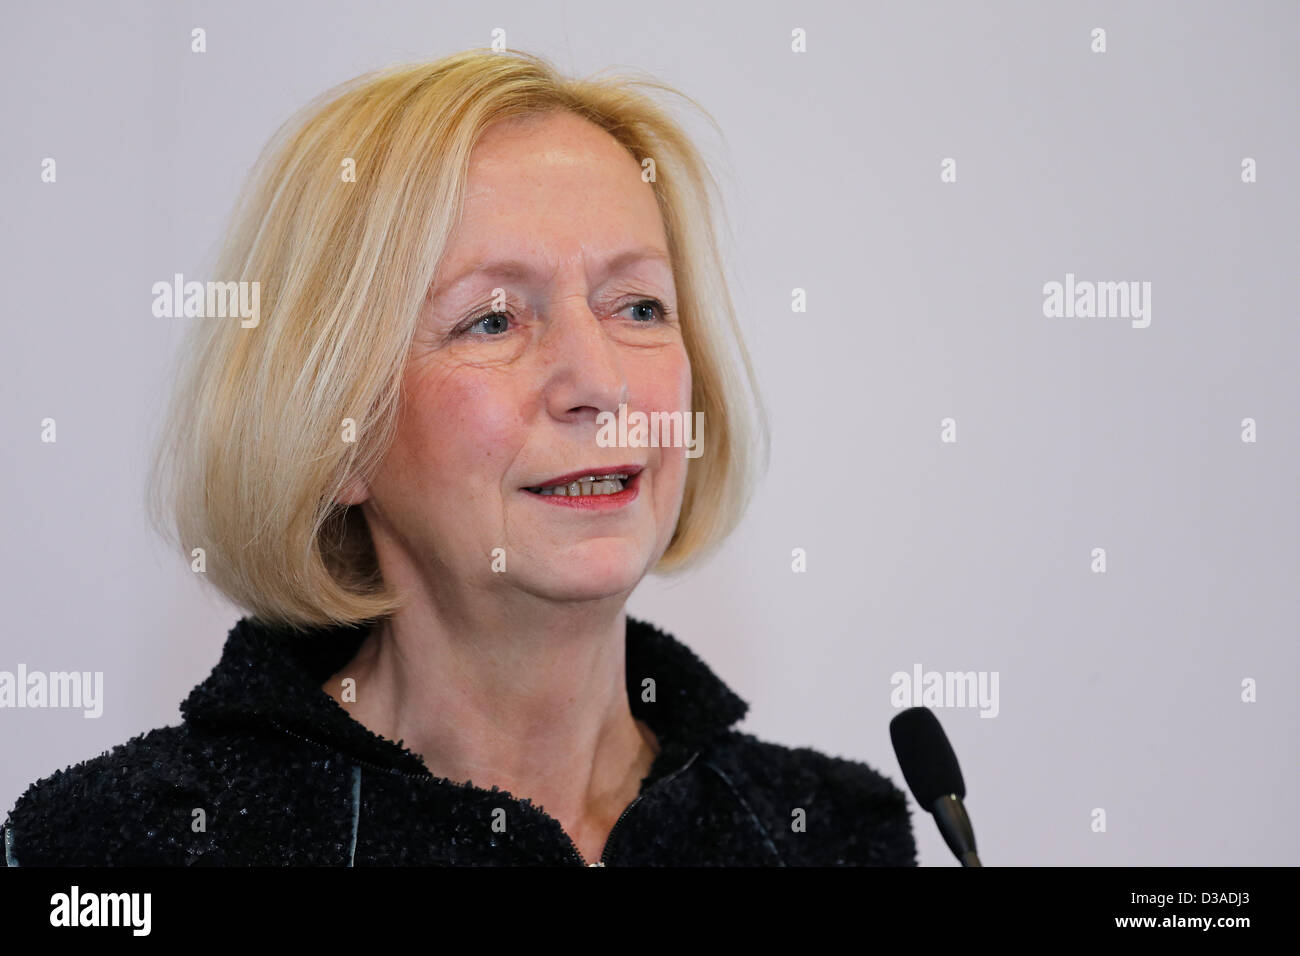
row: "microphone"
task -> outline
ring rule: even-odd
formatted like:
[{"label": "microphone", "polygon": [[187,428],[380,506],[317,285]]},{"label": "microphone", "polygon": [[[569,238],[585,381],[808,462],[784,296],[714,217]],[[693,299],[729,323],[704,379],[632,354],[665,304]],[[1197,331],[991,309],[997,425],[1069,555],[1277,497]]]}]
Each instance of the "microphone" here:
[{"label": "microphone", "polygon": [[948,846],[965,867],[983,867],[977,855],[972,826],[962,802],[965,792],[964,781],[954,752],[938,720],[931,711],[923,707],[911,707],[896,715],[890,722],[891,739],[902,773],[918,804],[932,814]]}]

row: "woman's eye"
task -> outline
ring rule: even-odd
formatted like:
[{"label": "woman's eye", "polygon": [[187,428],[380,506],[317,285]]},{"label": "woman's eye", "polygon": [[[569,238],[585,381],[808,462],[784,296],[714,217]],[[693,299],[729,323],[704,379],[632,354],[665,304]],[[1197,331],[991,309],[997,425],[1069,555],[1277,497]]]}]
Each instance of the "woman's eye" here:
[{"label": "woman's eye", "polygon": [[507,313],[494,312],[475,320],[469,325],[465,327],[463,331],[468,332],[483,325],[488,335],[496,335],[506,331],[509,318]]},{"label": "woman's eye", "polygon": [[628,306],[633,312],[633,318],[643,322],[661,321],[665,315],[665,307],[656,299],[646,299]]},{"label": "woman's eye", "polygon": [[[458,329],[457,335],[470,333],[477,329],[481,329],[483,334],[488,337],[500,336],[510,330],[511,317],[508,313],[493,312],[472,320]],[[667,309],[658,299],[645,299],[624,307],[623,311],[630,311],[632,319],[639,324],[649,324],[666,321]]]}]

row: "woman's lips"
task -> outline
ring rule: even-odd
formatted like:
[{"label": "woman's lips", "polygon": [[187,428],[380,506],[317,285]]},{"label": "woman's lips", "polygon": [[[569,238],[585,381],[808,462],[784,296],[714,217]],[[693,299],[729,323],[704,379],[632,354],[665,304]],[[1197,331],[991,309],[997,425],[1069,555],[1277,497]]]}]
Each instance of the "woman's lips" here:
[{"label": "woman's lips", "polygon": [[527,488],[541,488],[565,484],[591,476],[618,474],[632,477],[642,470],[643,465],[633,464],[622,464],[611,466],[597,466],[553,477]]},{"label": "woman's lips", "polygon": [[611,494],[570,496],[566,495],[544,495],[525,489],[521,491],[531,498],[543,503],[582,510],[597,511],[616,510],[627,506],[638,496],[641,475],[640,470],[624,482],[624,490]]}]

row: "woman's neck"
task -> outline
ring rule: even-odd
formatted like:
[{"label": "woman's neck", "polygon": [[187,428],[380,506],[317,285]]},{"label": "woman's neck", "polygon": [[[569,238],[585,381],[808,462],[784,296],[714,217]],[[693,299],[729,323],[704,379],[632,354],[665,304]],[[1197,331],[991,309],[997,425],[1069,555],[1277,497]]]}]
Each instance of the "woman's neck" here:
[{"label": "woman's neck", "polygon": [[[562,823],[585,857],[598,856],[610,826],[636,796],[660,746],[648,726],[632,717],[627,696],[625,653],[626,617],[620,605],[597,615],[592,608],[510,622],[498,619],[485,626],[469,621],[447,622],[430,609],[409,605],[374,630],[351,661],[322,687],[365,727],[420,754],[433,775],[486,788],[495,786],[541,807]],[[355,702],[341,699],[342,679],[355,680]]]}]

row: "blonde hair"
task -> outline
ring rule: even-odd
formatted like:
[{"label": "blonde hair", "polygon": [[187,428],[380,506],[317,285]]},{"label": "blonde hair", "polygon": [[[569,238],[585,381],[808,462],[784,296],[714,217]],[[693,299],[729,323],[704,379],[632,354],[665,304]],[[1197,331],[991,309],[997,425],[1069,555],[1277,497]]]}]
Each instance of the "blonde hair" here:
[{"label": "blonde hair", "polygon": [[[394,436],[402,374],[420,309],[459,214],[471,151],[486,127],[503,119],[567,110],[605,129],[638,161],[654,158],[655,186],[672,260],[682,334],[693,372],[692,411],[703,411],[709,437],[703,456],[690,461],[679,520],[655,573],[680,571],[714,550],[738,523],[750,498],[760,447],[765,467],[770,444],[766,416],[723,274],[712,212],[717,185],[686,134],[642,88],[690,98],[650,78],[568,79],[532,54],[469,51],[430,63],[397,67],[358,77],[324,94],[283,126],[265,148],[236,206],[231,228],[214,270],[217,280],[260,282],[261,321],[251,329],[229,319],[196,319],[150,478],[150,505],[156,526],[188,556],[203,547],[208,581],[258,618],[299,628],[383,619],[401,605],[382,578],[361,509],[334,502],[351,476],[373,476]],[[355,421],[356,442],[339,440],[343,420]],[[355,181],[344,181],[341,171],[348,159],[355,161]]]}]

